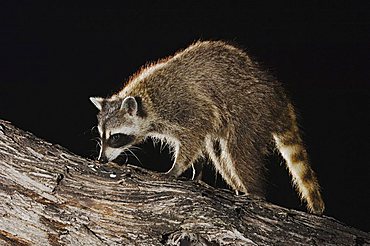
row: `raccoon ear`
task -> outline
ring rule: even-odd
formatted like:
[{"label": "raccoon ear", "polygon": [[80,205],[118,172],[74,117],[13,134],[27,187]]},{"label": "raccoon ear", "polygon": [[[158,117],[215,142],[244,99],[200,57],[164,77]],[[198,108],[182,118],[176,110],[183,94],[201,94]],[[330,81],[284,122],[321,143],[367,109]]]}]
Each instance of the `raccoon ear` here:
[{"label": "raccoon ear", "polygon": [[103,98],[97,97],[91,97],[89,98],[92,103],[99,109],[97,110],[102,110],[102,104],[104,100]]},{"label": "raccoon ear", "polygon": [[123,110],[127,111],[128,114],[132,116],[137,114],[138,108],[138,104],[135,98],[131,96],[127,96],[123,101],[121,105],[121,110]]}]

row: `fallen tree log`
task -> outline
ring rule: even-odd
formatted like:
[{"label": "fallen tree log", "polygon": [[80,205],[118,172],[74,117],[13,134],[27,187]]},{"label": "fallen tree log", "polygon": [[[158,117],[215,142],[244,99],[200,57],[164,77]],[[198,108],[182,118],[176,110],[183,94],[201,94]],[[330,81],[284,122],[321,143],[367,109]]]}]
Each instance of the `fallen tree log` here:
[{"label": "fallen tree log", "polygon": [[119,166],[113,163],[105,165],[77,156],[60,146],[51,144],[13,126],[8,122],[0,120],[0,244],[11,245],[290,245],[370,245],[370,234],[346,226],[330,217],[313,215],[280,207],[250,196],[237,196],[226,190],[215,189],[204,184],[191,181],[175,180],[171,181],[163,179],[163,175],[132,166]]}]

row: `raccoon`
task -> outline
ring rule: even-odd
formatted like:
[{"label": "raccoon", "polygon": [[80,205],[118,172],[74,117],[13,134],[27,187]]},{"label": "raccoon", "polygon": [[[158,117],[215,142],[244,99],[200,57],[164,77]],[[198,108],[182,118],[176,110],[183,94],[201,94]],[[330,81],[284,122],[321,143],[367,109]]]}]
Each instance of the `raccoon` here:
[{"label": "raccoon", "polygon": [[307,153],[301,138],[294,109],[280,83],[261,69],[243,50],[222,41],[198,41],[184,50],[177,53],[173,56],[145,66],[130,78],[122,90],[108,98],[93,97],[89,98],[98,109],[98,128],[101,139],[99,159],[102,163],[114,160],[129,147],[150,138],[165,142],[172,148],[174,161],[172,167],[165,175],[177,177],[190,167],[200,158],[209,157],[215,168],[232,189],[248,194],[263,196],[264,157],[276,147],[285,160],[294,184],[302,200],[306,201],[309,212],[322,215],[324,205],[316,175],[310,166]]}]

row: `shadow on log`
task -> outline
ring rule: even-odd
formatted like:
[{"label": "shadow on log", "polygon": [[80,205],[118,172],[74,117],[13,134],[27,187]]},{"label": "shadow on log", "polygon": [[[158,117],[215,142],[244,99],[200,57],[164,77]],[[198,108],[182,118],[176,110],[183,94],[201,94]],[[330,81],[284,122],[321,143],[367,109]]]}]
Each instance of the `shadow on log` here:
[{"label": "shadow on log", "polygon": [[325,216],[321,217],[280,207],[249,196],[235,196],[232,192],[212,188],[203,183],[177,180],[173,181],[164,180],[160,174],[129,165],[121,167],[112,163],[103,166],[94,161],[83,158],[73,154],[60,146],[51,144],[13,126],[8,122],[0,120],[0,244],[11,245],[366,245],[370,244],[370,234],[348,227],[333,219]]}]

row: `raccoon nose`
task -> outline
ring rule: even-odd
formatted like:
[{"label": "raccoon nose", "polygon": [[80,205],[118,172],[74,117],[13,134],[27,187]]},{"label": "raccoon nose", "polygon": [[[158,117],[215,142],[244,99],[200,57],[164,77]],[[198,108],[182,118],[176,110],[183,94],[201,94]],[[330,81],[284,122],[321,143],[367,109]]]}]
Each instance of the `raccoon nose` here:
[{"label": "raccoon nose", "polygon": [[101,155],[98,160],[100,163],[104,164],[108,162],[108,158],[106,156],[102,155]]}]

